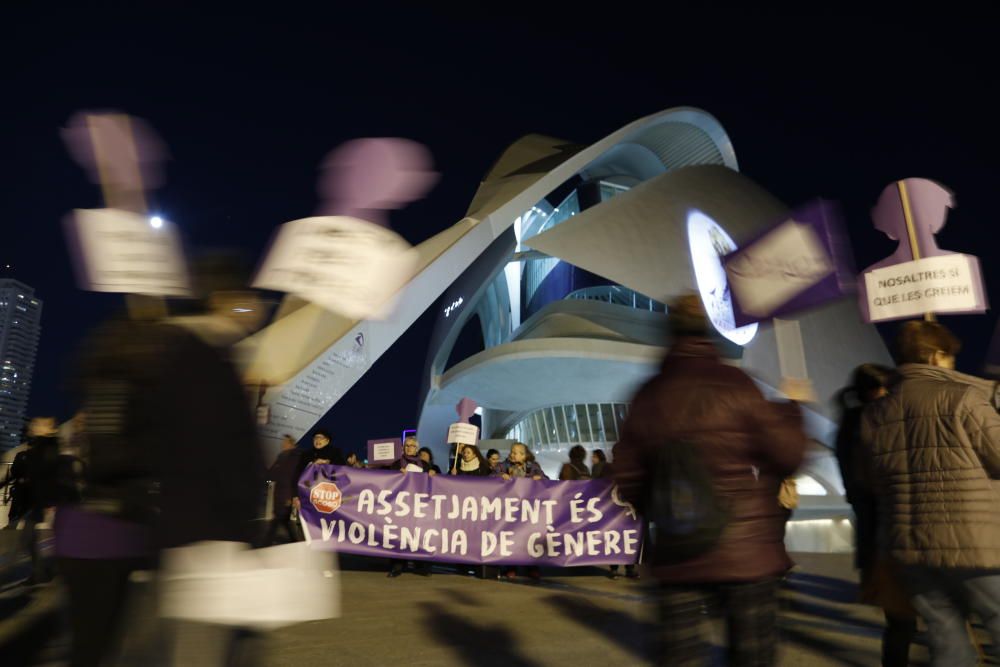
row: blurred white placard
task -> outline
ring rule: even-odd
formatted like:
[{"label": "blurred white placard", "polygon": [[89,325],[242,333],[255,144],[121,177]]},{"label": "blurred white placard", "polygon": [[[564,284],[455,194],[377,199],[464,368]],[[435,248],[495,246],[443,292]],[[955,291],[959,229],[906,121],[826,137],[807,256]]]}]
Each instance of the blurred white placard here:
[{"label": "blurred white placard", "polygon": [[159,221],[155,228],[149,218],[132,212],[115,209],[75,210],[69,222],[76,248],[70,248],[79,256],[81,288],[99,292],[129,293],[162,296],[186,296],[190,294],[190,285],[179,235],[175,226],[165,221]]},{"label": "blurred white placard", "polygon": [[956,253],[929,257],[876,269],[864,274],[870,318],[872,322],[916,316],[925,313],[976,312],[982,305],[977,295],[983,293],[981,288],[977,290],[981,280],[977,262],[973,256]]},{"label": "blurred white placard", "polygon": [[478,441],[479,430],[477,426],[466,423],[454,423],[449,426],[447,441],[449,443],[476,445]]},{"label": "blurred white placard", "polygon": [[278,233],[253,283],[254,287],[292,293],[334,312],[355,319],[367,319],[387,316],[394,295],[411,276],[416,267],[418,253],[401,237],[387,228],[355,218],[340,216],[327,216],[301,219],[284,224]]},{"label": "blurred white placard", "polygon": [[339,573],[333,555],[311,549],[306,541],[259,549],[250,549],[249,545],[232,542],[208,541],[163,551],[162,559],[160,613],[165,618],[265,629],[272,629],[297,623],[334,618],[340,615],[340,592]]},{"label": "blurred white placard", "polygon": [[789,320],[774,318],[773,323],[776,341],[780,371],[782,376],[782,380],[780,389],[788,398],[801,402],[816,402],[816,395],[812,383],[809,379],[803,341],[798,320]]},{"label": "blurred white placard", "polygon": [[834,266],[815,230],[809,225],[789,219],[743,250],[741,254],[726,266],[729,283],[742,310],[749,315],[763,318],[802,292],[824,279],[834,271]]}]

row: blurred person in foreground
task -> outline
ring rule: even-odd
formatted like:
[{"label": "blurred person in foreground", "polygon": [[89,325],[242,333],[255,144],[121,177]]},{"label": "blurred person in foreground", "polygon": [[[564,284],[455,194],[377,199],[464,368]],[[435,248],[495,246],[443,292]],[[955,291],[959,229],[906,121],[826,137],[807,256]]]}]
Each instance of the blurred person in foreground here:
[{"label": "blurred person in foreground", "polygon": [[879,606],[883,610],[886,623],[882,639],[882,667],[900,667],[909,664],[909,649],[916,631],[916,613],[910,603],[899,564],[886,554],[879,554],[876,548],[877,521],[875,496],[862,485],[863,470],[859,465],[864,459],[860,442],[861,419],[865,408],[887,395],[894,378],[893,369],[870,363],[857,367],[852,375],[851,384],[838,394],[837,401],[841,410],[841,418],[836,439],[836,454],[846,492],[846,497],[854,512],[855,566],[861,573],[861,601]]},{"label": "blurred person in foreground", "polygon": [[971,612],[979,616],[991,638],[994,654],[1000,646],[1000,493],[1000,420],[988,385],[953,370],[960,342],[949,330],[937,322],[909,321],[902,326],[897,341],[898,381],[890,386],[887,396],[865,407],[861,422],[861,440],[866,472],[861,488],[875,497],[877,505],[877,546],[879,554],[900,563],[913,606],[926,623],[932,666],[960,667],[977,664],[978,656],[970,641],[966,623]]},{"label": "blurred person in foreground", "polygon": [[[114,319],[101,326],[87,339],[74,386],[86,417],[82,435],[87,458],[80,503],[61,508],[56,515],[56,553],[68,593],[72,632],[71,665],[96,665],[113,659],[120,634],[130,572],[154,566],[159,552],[204,541],[251,542],[263,490],[264,471],[255,424],[240,377],[230,357],[229,348],[263,323],[263,307],[256,295],[244,288],[246,277],[230,256],[213,255],[195,265],[195,290],[200,299],[186,316],[163,318]],[[228,651],[231,637],[227,634],[202,642],[197,651],[204,664],[222,663],[221,654]],[[157,655],[162,659],[185,663],[184,632],[175,634],[173,656]]]},{"label": "blurred person in foreground", "polygon": [[[797,404],[770,404],[745,372],[720,360],[700,299],[695,294],[677,298],[668,311],[671,345],[658,375],[644,385],[634,399],[614,453],[614,473],[622,497],[655,522],[664,496],[684,515],[670,517],[682,525],[688,517],[704,517],[704,507],[687,507],[684,502],[699,483],[722,513],[712,538],[685,552],[686,559],[678,559],[672,540],[681,533],[663,519],[658,526],[655,548],[647,558],[660,585],[659,665],[703,665],[708,658],[700,630],[705,605],[716,605],[726,617],[729,665],[775,665],[779,580],[792,565],[783,543],[786,513],[777,500],[782,480],[799,468],[807,445]],[[679,468],[692,477],[663,476],[664,462],[678,461],[680,452],[688,452],[689,466]]]}]

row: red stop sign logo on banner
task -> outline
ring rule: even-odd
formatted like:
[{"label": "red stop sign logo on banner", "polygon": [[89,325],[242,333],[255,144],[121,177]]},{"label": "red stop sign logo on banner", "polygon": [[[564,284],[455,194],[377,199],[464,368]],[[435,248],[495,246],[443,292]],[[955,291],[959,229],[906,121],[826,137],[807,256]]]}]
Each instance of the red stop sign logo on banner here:
[{"label": "red stop sign logo on banner", "polygon": [[321,482],[312,488],[310,494],[310,501],[315,509],[320,512],[328,514],[334,512],[341,506],[342,500],[342,494],[336,485],[332,482]]}]

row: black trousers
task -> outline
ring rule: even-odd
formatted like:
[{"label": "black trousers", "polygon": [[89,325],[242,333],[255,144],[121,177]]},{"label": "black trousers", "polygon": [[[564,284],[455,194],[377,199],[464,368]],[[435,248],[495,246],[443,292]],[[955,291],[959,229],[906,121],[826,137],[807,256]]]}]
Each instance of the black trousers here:
[{"label": "black trousers", "polygon": [[265,535],[261,538],[260,547],[265,547],[273,545],[279,538],[277,533],[282,532],[287,539],[283,539],[280,543],[287,543],[300,541],[292,527],[291,516],[292,507],[288,506],[275,511],[272,519],[269,523]]},{"label": "black trousers", "polygon": [[115,653],[118,647],[123,623],[123,614],[127,600],[129,577],[132,572],[147,566],[146,559],[137,558],[121,559],[83,559],[61,558],[56,562],[67,591],[71,636],[70,667],[96,667]]}]

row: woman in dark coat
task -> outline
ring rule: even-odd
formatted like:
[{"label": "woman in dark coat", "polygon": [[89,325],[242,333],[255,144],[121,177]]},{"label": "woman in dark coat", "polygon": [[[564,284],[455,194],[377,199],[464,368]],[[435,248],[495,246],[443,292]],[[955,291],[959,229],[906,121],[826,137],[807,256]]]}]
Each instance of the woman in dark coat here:
[{"label": "woman in dark coat", "polygon": [[569,462],[564,464],[561,469],[559,475],[559,480],[564,481],[570,481],[587,480],[591,479],[591,472],[587,468],[584,462],[586,455],[586,451],[584,447],[580,445],[576,445],[569,450]]},{"label": "woman in dark coat", "polygon": [[452,475],[477,476],[487,477],[491,475],[491,467],[486,459],[475,445],[464,445],[460,451],[452,471]]},{"label": "woman in dark coat", "polygon": [[863,470],[858,455],[861,419],[865,406],[878,400],[887,394],[894,373],[892,369],[874,364],[863,364],[854,371],[851,385],[840,392],[837,401],[841,409],[841,419],[836,441],[836,454],[843,480],[847,499],[855,512],[855,565],[861,572],[861,600],[883,608],[886,621],[882,646],[882,664],[887,667],[904,666],[908,664],[909,648],[916,631],[916,616],[900,578],[899,566],[887,559],[878,556],[876,546],[876,500],[858,482]]}]

